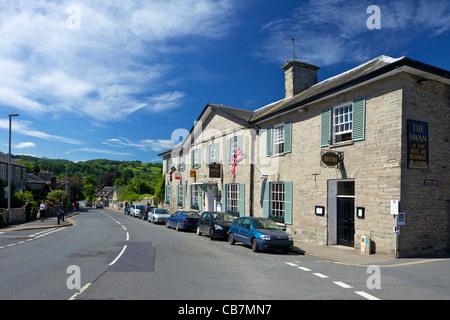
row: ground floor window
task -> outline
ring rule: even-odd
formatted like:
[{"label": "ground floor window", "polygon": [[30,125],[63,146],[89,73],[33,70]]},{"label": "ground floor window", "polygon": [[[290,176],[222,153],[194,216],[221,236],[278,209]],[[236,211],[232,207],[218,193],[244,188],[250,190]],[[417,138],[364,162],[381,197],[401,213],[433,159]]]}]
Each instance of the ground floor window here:
[{"label": "ground floor window", "polygon": [[227,185],[226,186],[226,208],[228,213],[230,213],[235,216],[239,216],[239,199],[240,195],[239,188],[239,184],[229,184]]},{"label": "ground floor window", "polygon": [[199,209],[200,197],[200,187],[197,185],[191,185],[191,206],[189,206],[193,209]]},{"label": "ground floor window", "polygon": [[284,222],[285,212],[285,186],[283,182],[270,183],[270,208],[269,217],[275,221]]},{"label": "ground floor window", "polygon": [[177,205],[180,206],[184,206],[184,190],[183,185],[178,185],[177,200]]},{"label": "ground floor window", "polygon": [[293,185],[292,181],[288,181],[280,182],[267,182],[263,183],[263,217],[272,219],[277,222],[288,224],[292,224],[292,213],[293,189]]},{"label": "ground floor window", "polygon": [[171,204],[171,186],[169,185],[166,186],[165,202],[167,204]]}]

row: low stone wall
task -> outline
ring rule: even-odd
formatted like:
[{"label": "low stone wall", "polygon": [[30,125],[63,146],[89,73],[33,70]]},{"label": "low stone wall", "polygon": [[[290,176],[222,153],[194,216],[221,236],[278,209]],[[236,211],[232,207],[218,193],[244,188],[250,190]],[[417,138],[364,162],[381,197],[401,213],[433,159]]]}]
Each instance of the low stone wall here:
[{"label": "low stone wall", "polygon": [[[9,222],[5,220],[7,220],[7,209],[0,209],[0,211],[4,217],[5,221],[5,223],[10,224],[8,225],[18,224],[26,222],[26,220],[24,208],[14,208],[10,210]],[[58,212],[60,207],[59,205],[55,205],[55,206],[48,208],[47,211],[46,215],[47,217],[52,216],[56,216]],[[32,219],[36,217],[37,212],[33,212],[36,210],[33,210],[32,217]]]}]

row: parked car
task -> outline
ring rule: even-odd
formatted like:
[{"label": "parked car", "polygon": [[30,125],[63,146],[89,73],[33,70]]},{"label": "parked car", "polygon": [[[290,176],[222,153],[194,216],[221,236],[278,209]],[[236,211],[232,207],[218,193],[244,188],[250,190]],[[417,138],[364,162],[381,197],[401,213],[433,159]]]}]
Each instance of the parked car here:
[{"label": "parked car", "polygon": [[197,228],[197,235],[201,235],[204,233],[208,234],[211,240],[219,238],[226,238],[228,234],[229,229],[233,222],[235,218],[233,215],[227,213],[213,212],[203,212],[199,220]]},{"label": "parked car", "polygon": [[182,229],[191,229],[195,230],[197,227],[200,216],[196,212],[192,211],[178,211],[168,217],[166,224],[167,228],[174,228],[178,231]]},{"label": "parked car", "polygon": [[139,214],[141,210],[144,211],[145,209],[145,205],[139,204],[134,204],[136,205],[131,205],[130,211],[130,215],[134,217],[139,217]]},{"label": "parked car", "polygon": [[101,203],[97,203],[96,205],[96,209],[100,208],[103,209],[103,204]]},{"label": "parked car", "polygon": [[293,248],[293,240],[291,236],[285,232],[285,230],[280,228],[274,221],[266,218],[244,217],[236,218],[229,230],[228,242],[233,246],[237,241],[242,242],[251,246],[253,251],[266,250],[281,250],[287,253]]},{"label": "parked car", "polygon": [[90,201],[86,201],[85,203],[85,207],[92,207],[92,203]]},{"label": "parked car", "polygon": [[154,207],[152,206],[145,206],[145,210],[141,210],[139,214],[139,219],[147,220],[148,219],[148,215]]},{"label": "parked car", "polygon": [[151,222],[156,223],[166,223],[167,220],[170,216],[171,215],[169,210],[161,208],[153,208],[149,213],[148,217],[148,221]]}]

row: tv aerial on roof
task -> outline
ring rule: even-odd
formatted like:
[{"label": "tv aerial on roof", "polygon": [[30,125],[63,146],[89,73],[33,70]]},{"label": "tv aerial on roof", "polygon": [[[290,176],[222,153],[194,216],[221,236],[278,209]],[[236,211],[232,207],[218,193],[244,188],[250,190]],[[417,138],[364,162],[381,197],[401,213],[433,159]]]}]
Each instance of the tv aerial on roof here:
[{"label": "tv aerial on roof", "polygon": [[292,42],[292,46],[293,56],[292,61],[297,61],[295,60],[300,59],[304,60],[308,58],[302,57],[297,57],[295,54],[295,41],[298,40],[304,40],[304,38],[298,38],[292,37],[290,38],[286,38],[283,40],[291,40]]}]

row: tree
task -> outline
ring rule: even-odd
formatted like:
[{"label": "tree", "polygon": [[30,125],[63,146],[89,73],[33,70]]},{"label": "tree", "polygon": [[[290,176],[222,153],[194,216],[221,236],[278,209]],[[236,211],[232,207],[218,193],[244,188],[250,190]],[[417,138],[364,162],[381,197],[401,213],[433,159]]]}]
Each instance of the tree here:
[{"label": "tree", "polygon": [[93,202],[95,200],[96,194],[96,189],[93,185],[89,184],[84,186],[84,194],[87,201]]},{"label": "tree", "polygon": [[158,178],[157,183],[155,190],[155,203],[159,203],[163,201],[164,200],[165,190],[165,177],[166,176],[162,175]]},{"label": "tree", "polygon": [[64,196],[67,200],[67,195],[65,191],[61,190],[53,190],[47,195],[47,199],[52,201],[56,204],[60,203],[62,200],[62,196]]}]

